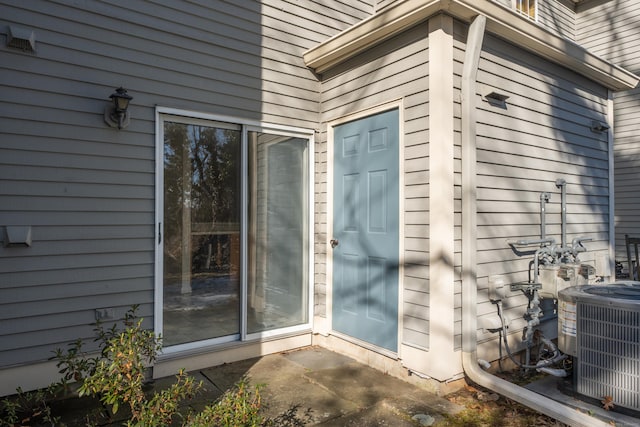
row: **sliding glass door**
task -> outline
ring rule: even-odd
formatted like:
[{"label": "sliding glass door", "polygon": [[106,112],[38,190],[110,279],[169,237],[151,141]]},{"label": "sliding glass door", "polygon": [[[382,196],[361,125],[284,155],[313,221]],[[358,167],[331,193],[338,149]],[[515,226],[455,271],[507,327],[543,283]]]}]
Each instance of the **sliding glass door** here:
[{"label": "sliding glass door", "polygon": [[310,317],[310,180],[310,136],[218,121],[164,114],[159,114],[162,168],[159,172],[159,222],[157,299],[156,328],[162,334],[164,347],[186,347],[249,339],[308,326]]},{"label": "sliding glass door", "polygon": [[164,126],[164,179],[163,312],[163,339],[166,346],[236,334],[240,333],[240,268],[241,166],[241,130],[237,127],[165,121]]},{"label": "sliding glass door", "polygon": [[250,238],[248,304],[248,333],[261,332],[270,329],[286,327],[308,322],[307,304],[308,292],[308,253],[305,249],[308,245],[308,223],[307,140],[257,132],[249,132],[249,171],[251,179],[249,213]]}]

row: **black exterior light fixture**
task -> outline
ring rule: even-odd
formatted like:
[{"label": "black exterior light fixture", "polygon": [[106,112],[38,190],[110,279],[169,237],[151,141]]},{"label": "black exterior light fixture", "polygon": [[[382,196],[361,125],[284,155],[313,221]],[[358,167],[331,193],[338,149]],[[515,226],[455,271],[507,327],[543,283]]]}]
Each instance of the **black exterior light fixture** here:
[{"label": "black exterior light fixture", "polygon": [[128,111],[129,104],[133,97],[127,94],[127,90],[121,87],[109,96],[112,102],[113,103],[105,108],[104,117],[105,121],[109,126],[121,129],[125,128],[130,123],[130,115]]}]

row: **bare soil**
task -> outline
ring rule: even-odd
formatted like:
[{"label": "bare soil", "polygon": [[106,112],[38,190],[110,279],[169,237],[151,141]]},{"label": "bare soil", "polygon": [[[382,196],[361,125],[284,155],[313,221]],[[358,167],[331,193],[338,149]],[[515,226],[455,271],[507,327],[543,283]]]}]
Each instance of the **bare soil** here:
[{"label": "bare soil", "polygon": [[[456,392],[450,394],[445,397],[452,402],[465,407],[464,411],[454,416],[450,416],[444,421],[435,425],[439,427],[559,427],[566,427],[566,425],[510,399],[478,386],[472,385],[468,385]],[[516,370],[508,372],[496,374],[513,383],[522,385],[535,380],[540,377],[523,375]]]}]

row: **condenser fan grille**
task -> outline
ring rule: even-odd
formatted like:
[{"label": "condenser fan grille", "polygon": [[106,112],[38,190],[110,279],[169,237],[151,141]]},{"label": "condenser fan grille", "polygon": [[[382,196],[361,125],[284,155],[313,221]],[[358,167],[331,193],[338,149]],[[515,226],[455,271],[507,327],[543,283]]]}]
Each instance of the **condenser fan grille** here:
[{"label": "condenser fan grille", "polygon": [[578,332],[577,343],[578,349],[576,391],[580,394],[602,400],[606,396],[611,396],[615,405],[634,410],[640,411],[640,311],[587,303],[580,303],[577,308]]}]

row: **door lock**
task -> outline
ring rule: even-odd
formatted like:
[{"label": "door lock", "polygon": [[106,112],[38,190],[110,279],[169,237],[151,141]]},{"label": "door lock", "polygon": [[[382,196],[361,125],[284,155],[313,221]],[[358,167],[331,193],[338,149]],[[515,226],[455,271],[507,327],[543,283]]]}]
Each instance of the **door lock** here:
[{"label": "door lock", "polygon": [[337,246],[338,246],[339,242],[338,239],[331,239],[330,242],[331,247],[334,248]]}]

